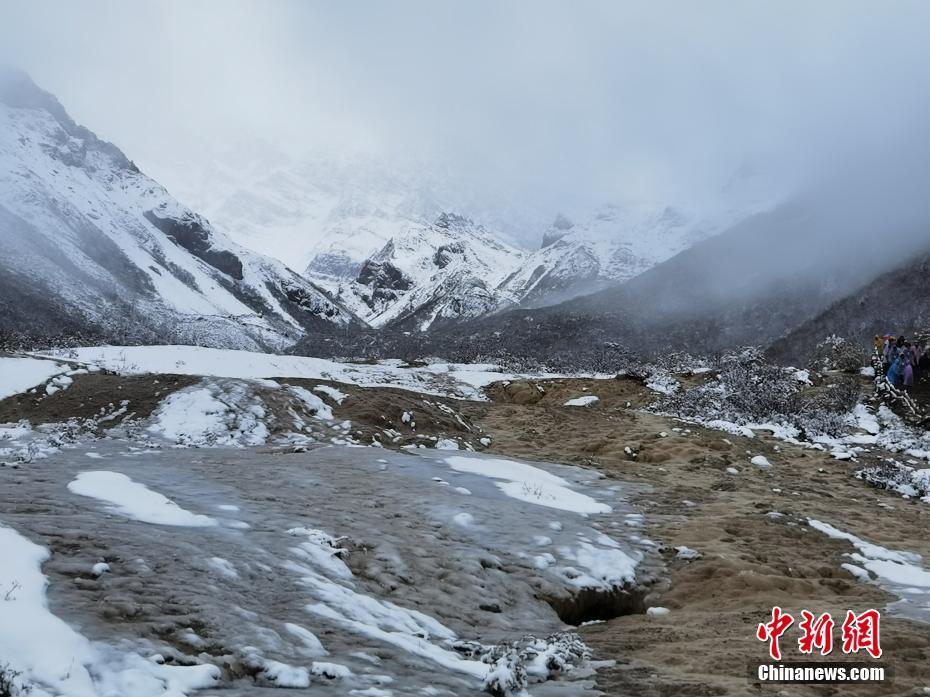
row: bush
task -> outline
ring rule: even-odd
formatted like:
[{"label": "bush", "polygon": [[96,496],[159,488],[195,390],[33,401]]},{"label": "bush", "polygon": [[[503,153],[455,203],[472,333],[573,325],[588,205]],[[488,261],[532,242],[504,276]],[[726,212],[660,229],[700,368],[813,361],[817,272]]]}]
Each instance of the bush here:
[{"label": "bush", "polygon": [[832,335],[816,346],[809,362],[809,367],[816,372],[837,371],[856,373],[864,366],[868,364],[868,357],[862,347],[842,337]]},{"label": "bush", "polygon": [[743,425],[751,423],[779,423],[796,428],[804,435],[840,435],[848,429],[848,415],[858,401],[860,393],[859,381],[853,376],[843,376],[819,387],[802,387],[793,369],[780,367],[767,362],[758,350],[751,348],[719,358],[719,371],[715,378],[698,387],[661,398],[653,408],[657,411],[700,421],[723,420]]},{"label": "bush", "polygon": [[20,680],[21,673],[12,669],[6,664],[0,664],[0,697],[23,697],[31,692],[31,687],[24,686]]},{"label": "bush", "polygon": [[793,416],[792,422],[796,426],[806,432],[836,436],[848,431],[847,416],[859,400],[860,392],[859,380],[851,376],[842,376],[841,378],[824,386],[798,392],[791,398],[790,410]]}]

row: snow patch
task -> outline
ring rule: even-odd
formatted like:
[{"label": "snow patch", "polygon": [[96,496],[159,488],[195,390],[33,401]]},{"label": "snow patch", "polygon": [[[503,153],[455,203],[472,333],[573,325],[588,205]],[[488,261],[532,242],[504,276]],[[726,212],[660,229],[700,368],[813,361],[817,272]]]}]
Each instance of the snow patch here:
[{"label": "snow patch", "polygon": [[133,653],[126,653],[104,644],[91,642],[49,611],[46,596],[47,578],[41,573],[41,564],[49,558],[48,550],[31,542],[10,528],[0,526],[0,556],[4,560],[0,570],[0,588],[11,589],[6,600],[0,600],[0,657],[13,670],[21,673],[18,687],[29,688],[35,697],[109,697],[113,695],[131,695],[137,697],[183,697],[195,690],[215,686],[221,671],[214,665],[177,666],[160,665]]},{"label": "snow patch", "polygon": [[72,493],[106,502],[110,511],[135,520],[153,524],[188,527],[205,527],[218,525],[218,521],[205,515],[195,514],[181,507],[173,501],[120,473],[108,471],[87,471],[79,474],[67,487]]},{"label": "snow patch", "polygon": [[599,401],[599,396],[588,395],[571,399],[565,402],[563,406],[584,407],[589,406]]},{"label": "snow patch", "polygon": [[523,501],[535,504],[583,514],[607,513],[612,510],[609,505],[598,502],[586,494],[573,490],[565,479],[528,464],[508,460],[492,458],[473,458],[461,456],[452,456],[444,460],[454,470],[507,481],[496,482],[497,487],[508,496]]}]

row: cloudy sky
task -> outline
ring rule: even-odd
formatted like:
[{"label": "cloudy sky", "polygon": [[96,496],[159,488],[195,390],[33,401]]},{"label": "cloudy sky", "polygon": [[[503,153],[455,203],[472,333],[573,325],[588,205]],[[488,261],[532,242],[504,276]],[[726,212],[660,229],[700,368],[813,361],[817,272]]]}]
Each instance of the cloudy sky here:
[{"label": "cloudy sky", "polygon": [[930,112],[930,2],[781,1],[674,2],[451,0],[329,2],[269,0],[0,1],[0,46],[7,59],[28,70],[39,84],[57,95],[76,119],[117,144],[170,188],[191,160],[256,137],[294,153],[324,148],[335,153],[362,151],[441,162],[464,185],[503,192],[554,211],[619,198],[700,202],[724,197],[735,172],[752,172],[778,195],[875,159],[895,170],[897,157],[923,142]]}]

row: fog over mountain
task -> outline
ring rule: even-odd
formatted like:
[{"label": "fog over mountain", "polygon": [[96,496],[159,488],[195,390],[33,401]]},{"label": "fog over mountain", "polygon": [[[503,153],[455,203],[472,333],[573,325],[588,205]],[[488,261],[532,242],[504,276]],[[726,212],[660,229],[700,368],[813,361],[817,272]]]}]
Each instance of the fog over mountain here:
[{"label": "fog over mountain", "polygon": [[924,31],[930,10],[924,3],[901,3],[885,13],[864,2],[750,4],[588,3],[580,10],[560,3],[474,2],[442,5],[408,2],[361,6],[278,2],[272,12],[261,2],[168,2],[4,3],[0,41],[7,56],[68,105],[76,120],[106,134],[166,187],[192,206],[209,209],[223,201],[203,199],[191,179],[245,147],[267,142],[269,159],[282,152],[299,160],[322,149],[343,160],[358,155],[427,163],[443,175],[442,189],[460,194],[457,201],[509,201],[514,209],[539,211],[519,218],[510,236],[532,248],[540,242],[538,224],[560,213],[582,217],[603,204],[646,201],[705,209],[730,205],[746,172],[753,175],[752,195],[779,201],[851,167],[869,169],[871,159],[921,146],[928,101]]},{"label": "fog over mountain", "polygon": [[[370,327],[425,331],[504,312],[570,302],[619,341],[642,341],[625,322],[692,344],[690,325],[723,308],[713,321],[749,322],[729,328],[708,349],[733,341],[770,342],[884,271],[904,265],[923,249],[928,223],[930,84],[923,78],[930,51],[922,37],[930,7],[907,2],[881,14],[867,3],[781,3],[774,6],[587,3],[581,10],[556,3],[477,2],[442,5],[406,2],[361,7],[291,2],[190,2],[3,4],[0,60],[18,65],[65,104],[73,118],[122,149],[139,168],[234,242],[284,263]],[[791,315],[762,326],[783,287],[818,289],[786,301]],[[752,321],[736,312],[735,302],[749,306]],[[641,314],[631,319],[625,304],[636,303]]]}]

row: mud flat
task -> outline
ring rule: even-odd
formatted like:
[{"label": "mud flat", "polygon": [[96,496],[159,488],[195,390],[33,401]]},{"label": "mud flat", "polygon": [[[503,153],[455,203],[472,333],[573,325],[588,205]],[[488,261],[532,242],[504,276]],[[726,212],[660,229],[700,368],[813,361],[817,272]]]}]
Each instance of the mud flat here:
[{"label": "mud flat", "polygon": [[[486,655],[502,646],[524,652],[518,668],[530,671],[533,695],[594,695],[595,663],[560,616],[573,623],[609,616],[642,576],[654,573],[653,546],[624,523],[637,513],[627,500],[632,490],[577,468],[531,464],[481,455],[430,450],[409,454],[382,449],[329,446],[298,453],[269,448],[213,449],[141,448],[121,439],[105,439],[64,449],[36,464],[0,470],[0,521],[52,553],[45,565],[50,610],[96,644],[180,666],[216,666],[222,695],[252,695],[281,686],[318,694],[483,694],[482,683],[494,663]],[[535,661],[526,652],[527,645],[544,658]]]}]

